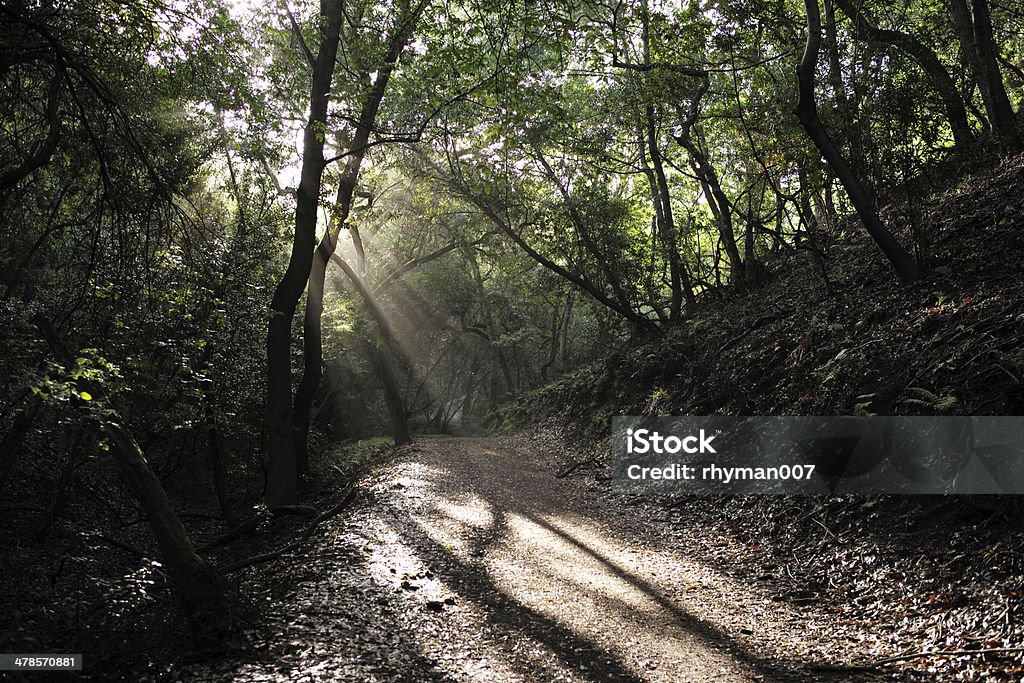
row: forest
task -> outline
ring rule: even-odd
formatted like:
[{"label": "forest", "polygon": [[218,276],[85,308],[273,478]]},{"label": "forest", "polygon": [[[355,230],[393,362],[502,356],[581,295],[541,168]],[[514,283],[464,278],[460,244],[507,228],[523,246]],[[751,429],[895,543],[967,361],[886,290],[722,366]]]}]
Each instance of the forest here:
[{"label": "forest", "polygon": [[[631,496],[614,487],[612,421],[622,416],[1010,417],[1024,414],[1024,124],[1024,7],[1010,0],[281,0],[5,0],[0,10],[0,669],[13,680],[360,681],[672,681],[1019,680],[1024,670],[1024,482],[1000,495],[836,494],[765,496]],[[10,661],[77,654],[73,670]],[[1018,463],[993,478],[1015,483]]]}]

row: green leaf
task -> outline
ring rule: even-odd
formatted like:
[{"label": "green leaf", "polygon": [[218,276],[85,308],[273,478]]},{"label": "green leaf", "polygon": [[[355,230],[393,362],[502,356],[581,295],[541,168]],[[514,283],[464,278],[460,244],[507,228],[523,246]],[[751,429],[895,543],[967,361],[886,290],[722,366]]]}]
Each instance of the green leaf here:
[{"label": "green leaf", "polygon": [[92,395],[88,392],[83,391],[79,393],[80,398],[85,401],[89,401],[92,400]]}]

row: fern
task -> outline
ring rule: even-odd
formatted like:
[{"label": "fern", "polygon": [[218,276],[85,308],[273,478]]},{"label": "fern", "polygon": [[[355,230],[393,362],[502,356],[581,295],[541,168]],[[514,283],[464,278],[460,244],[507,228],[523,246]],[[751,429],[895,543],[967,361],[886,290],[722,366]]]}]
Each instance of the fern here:
[{"label": "fern", "polygon": [[959,406],[959,401],[949,388],[944,389],[942,394],[937,394],[927,389],[920,387],[907,387],[906,396],[897,401],[897,405],[913,406],[940,413],[948,412]]},{"label": "fern", "polygon": [[853,415],[866,417],[875,416],[878,414],[872,409],[874,408],[873,403],[877,396],[875,393],[871,393],[857,396],[858,402],[853,405]]}]

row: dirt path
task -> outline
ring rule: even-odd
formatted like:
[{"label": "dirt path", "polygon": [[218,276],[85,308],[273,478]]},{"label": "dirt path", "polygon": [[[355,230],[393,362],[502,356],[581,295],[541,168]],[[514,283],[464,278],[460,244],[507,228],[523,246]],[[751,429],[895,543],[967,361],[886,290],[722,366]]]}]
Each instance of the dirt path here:
[{"label": "dirt path", "polygon": [[511,439],[424,439],[370,484],[370,491],[351,515],[337,520],[328,537],[274,580],[266,599],[278,601],[268,621],[253,631],[257,654],[248,662],[224,662],[192,669],[185,678],[246,680],[351,681],[784,681],[853,680],[850,673],[813,672],[809,665],[857,655],[852,643],[836,643],[827,625],[833,618],[778,599],[762,581],[741,582],[688,557],[668,525],[647,520],[588,488],[585,480],[556,480],[549,467],[530,460],[529,445]]}]

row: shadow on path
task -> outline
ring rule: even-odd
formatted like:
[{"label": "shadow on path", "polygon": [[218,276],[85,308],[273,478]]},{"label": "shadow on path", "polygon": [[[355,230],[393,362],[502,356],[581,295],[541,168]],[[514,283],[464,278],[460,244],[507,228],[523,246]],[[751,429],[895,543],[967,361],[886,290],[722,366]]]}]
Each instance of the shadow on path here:
[{"label": "shadow on path", "polygon": [[[651,552],[634,538],[623,538],[625,525],[615,524],[622,511],[604,509],[565,487],[551,475],[486,447],[475,448],[488,440],[466,439],[433,443],[407,463],[414,474],[402,493],[380,503],[393,502],[394,519],[388,521],[421,558],[439,571],[450,589],[482,609],[490,625],[500,632],[539,642],[565,667],[586,680],[648,681],[648,673],[637,663],[645,655],[630,648],[630,640],[662,648],[658,677],[673,676],[663,669],[670,664],[681,668],[674,680],[717,680],[720,674],[747,680],[755,676],[774,681],[804,681],[824,679],[778,653],[762,656],[711,621],[674,603],[657,584],[642,578],[608,555],[626,549],[641,554]],[[523,674],[537,675],[521,662],[508,662]]]}]

